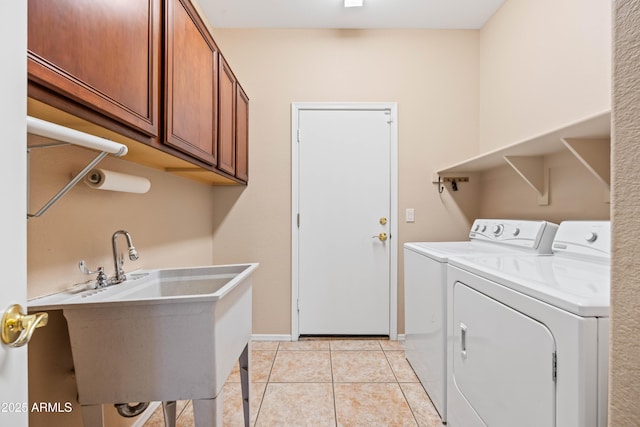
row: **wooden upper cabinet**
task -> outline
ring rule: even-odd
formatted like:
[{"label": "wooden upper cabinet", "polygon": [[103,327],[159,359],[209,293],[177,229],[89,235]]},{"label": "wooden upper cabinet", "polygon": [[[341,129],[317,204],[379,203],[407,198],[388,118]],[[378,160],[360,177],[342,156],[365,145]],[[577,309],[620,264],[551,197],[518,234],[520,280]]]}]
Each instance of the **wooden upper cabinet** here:
[{"label": "wooden upper cabinet", "polygon": [[236,167],[235,122],[236,108],[235,110],[236,81],[235,77],[226,61],[222,55],[220,56],[219,95],[219,131],[218,135],[219,141],[219,147],[218,151],[219,155],[218,168],[219,169],[231,175],[235,175]]},{"label": "wooden upper cabinet", "polygon": [[217,165],[217,73],[218,50],[206,27],[188,0],[166,0],[165,61],[165,112],[166,144],[178,149],[212,165]]},{"label": "wooden upper cabinet", "polygon": [[28,96],[38,102],[30,103],[30,115],[60,123],[74,121],[76,129],[96,125],[95,132],[115,132],[130,144],[130,155],[137,162],[216,183],[245,183],[248,178],[247,146],[248,142],[248,99],[216,45],[205,23],[190,0],[28,0]]},{"label": "wooden upper cabinet", "polygon": [[249,181],[248,180],[248,118],[249,100],[241,86],[237,83],[236,98],[236,116],[235,120],[236,124],[235,128],[236,136],[236,177],[245,182]]},{"label": "wooden upper cabinet", "polygon": [[153,137],[159,134],[159,93],[161,49],[161,0],[132,0],[122,1],[102,0],[28,0],[28,58],[29,96],[50,104],[55,94],[62,95],[73,102],[96,111],[145,135]]}]

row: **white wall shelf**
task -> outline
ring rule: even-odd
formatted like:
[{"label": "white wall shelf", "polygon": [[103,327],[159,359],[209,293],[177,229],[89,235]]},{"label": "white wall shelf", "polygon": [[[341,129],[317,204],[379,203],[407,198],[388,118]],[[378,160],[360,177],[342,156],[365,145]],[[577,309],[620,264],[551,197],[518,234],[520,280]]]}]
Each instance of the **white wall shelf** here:
[{"label": "white wall shelf", "polygon": [[605,202],[608,197],[610,174],[610,143],[611,119],[610,110],[587,118],[562,127],[474,157],[438,170],[435,175],[433,182],[437,182],[438,177],[442,178],[453,175],[461,175],[486,171],[507,164],[513,168],[536,193],[539,205],[549,205],[549,169],[546,165],[545,156],[567,149],[605,186]]}]

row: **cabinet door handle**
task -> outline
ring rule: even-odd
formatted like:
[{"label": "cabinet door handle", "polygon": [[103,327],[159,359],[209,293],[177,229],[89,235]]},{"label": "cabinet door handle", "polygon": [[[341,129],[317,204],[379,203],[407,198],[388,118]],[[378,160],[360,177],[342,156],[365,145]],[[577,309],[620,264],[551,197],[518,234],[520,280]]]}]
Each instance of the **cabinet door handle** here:
[{"label": "cabinet door handle", "polygon": [[460,323],[461,339],[461,357],[464,359],[468,358],[467,357],[466,343],[467,333],[467,327],[464,323]]}]

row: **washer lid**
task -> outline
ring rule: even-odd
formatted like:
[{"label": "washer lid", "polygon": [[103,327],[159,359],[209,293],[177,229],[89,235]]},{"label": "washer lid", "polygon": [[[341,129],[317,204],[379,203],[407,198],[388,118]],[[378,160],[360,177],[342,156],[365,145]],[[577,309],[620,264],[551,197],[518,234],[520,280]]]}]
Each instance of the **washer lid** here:
[{"label": "washer lid", "polygon": [[409,250],[428,257],[438,262],[446,263],[449,257],[469,251],[472,247],[471,241],[460,241],[458,242],[415,242],[405,243],[404,246],[405,250]]},{"label": "washer lid", "polygon": [[528,251],[527,248],[523,248],[498,244],[492,242],[472,241],[459,241],[457,242],[412,242],[404,244],[404,248],[428,257],[438,262],[446,263],[450,257],[457,256],[474,256],[488,254],[517,253],[530,253],[535,256],[535,253]]},{"label": "washer lid", "polygon": [[449,259],[449,264],[477,275],[562,309],[583,317],[608,317],[610,304],[610,268],[609,264],[557,256],[542,257],[520,256],[513,254],[467,257],[453,257]]}]

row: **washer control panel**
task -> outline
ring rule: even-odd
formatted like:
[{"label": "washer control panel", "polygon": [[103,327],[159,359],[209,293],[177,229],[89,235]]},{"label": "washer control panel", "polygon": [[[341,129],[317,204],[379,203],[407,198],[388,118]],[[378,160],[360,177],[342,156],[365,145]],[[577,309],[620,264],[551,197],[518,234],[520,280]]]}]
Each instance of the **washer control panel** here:
[{"label": "washer control panel", "polygon": [[468,237],[473,240],[492,242],[534,250],[540,253],[551,254],[551,244],[555,235],[558,225],[545,221],[514,220],[504,219],[476,219],[473,224]]},{"label": "washer control panel", "polygon": [[560,225],[553,243],[553,252],[577,256],[587,256],[599,258],[610,258],[611,250],[611,228],[610,221],[564,221]]}]

